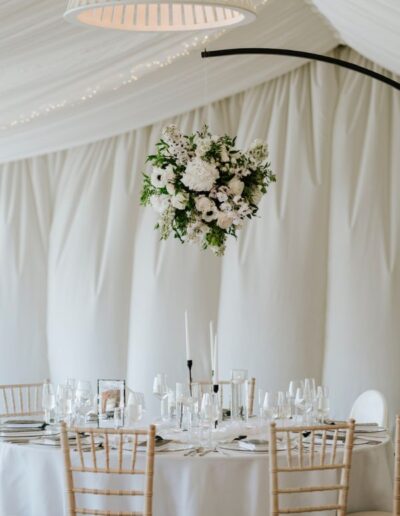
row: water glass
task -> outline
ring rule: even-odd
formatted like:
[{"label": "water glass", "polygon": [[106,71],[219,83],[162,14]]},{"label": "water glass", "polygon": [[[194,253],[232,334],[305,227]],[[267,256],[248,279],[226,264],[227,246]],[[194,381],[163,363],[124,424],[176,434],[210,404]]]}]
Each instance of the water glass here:
[{"label": "water glass", "polygon": [[265,393],[263,389],[258,389],[258,415],[261,420],[264,416],[263,403],[264,403]]},{"label": "water glass", "polygon": [[193,404],[193,400],[189,394],[189,389],[187,385],[180,383],[176,383],[176,410],[177,428],[184,431],[191,429],[192,423]]},{"label": "water glass", "polygon": [[248,374],[247,370],[243,369],[234,369],[231,373],[231,416],[232,420],[238,420],[247,419],[247,404],[248,382],[247,383]]},{"label": "water glass", "polygon": [[303,421],[305,408],[304,401],[304,390],[301,386],[296,389],[295,401],[294,399],[296,421],[297,420],[300,423],[304,422]]},{"label": "water glass", "polygon": [[163,373],[158,373],[155,377],[153,383],[153,394],[160,400],[161,404],[161,419],[164,420],[164,413],[163,402],[167,397],[169,392],[166,380],[166,375]]},{"label": "water glass", "polygon": [[120,406],[121,407],[116,407],[114,410],[114,418],[113,420],[114,424],[114,428],[117,429],[122,428],[124,425],[124,411],[125,413],[124,407]]},{"label": "water glass", "polygon": [[171,389],[169,389],[168,392],[168,411],[167,409],[168,414],[168,418],[170,421],[174,421],[176,416],[176,399],[175,392]]},{"label": "water glass", "polygon": [[264,396],[263,405],[263,413],[264,417],[268,420],[272,420],[273,419],[276,412],[275,400],[273,394],[269,392],[266,392]]},{"label": "water glass", "polygon": [[316,402],[315,404],[316,408],[316,417],[319,422],[322,423],[329,417],[330,406],[329,399],[329,391],[327,387],[323,386],[319,386],[317,389]]},{"label": "water glass", "polygon": [[93,410],[93,396],[91,383],[88,381],[78,381],[77,386],[75,392],[75,413],[78,424],[86,423],[86,418],[89,413]]},{"label": "water glass", "polygon": [[204,393],[202,397],[201,408],[201,418],[203,426],[207,429],[207,436],[208,446],[211,447],[212,445],[212,430],[216,428],[218,424],[220,412],[219,399],[218,394],[214,393]]},{"label": "water glass", "polygon": [[200,406],[202,395],[201,385],[198,383],[192,383],[191,386],[191,395],[193,406],[193,413],[195,417],[198,417],[200,412]]},{"label": "water glass", "polygon": [[55,416],[56,400],[53,385],[48,382],[44,382],[42,389],[42,407],[44,411],[44,420],[47,424],[51,424],[55,423]]},{"label": "water glass", "polygon": [[57,415],[57,421],[65,421],[69,426],[72,422],[73,409],[74,405],[73,398],[73,390],[69,385],[65,384],[59,384],[57,387],[56,399]]}]

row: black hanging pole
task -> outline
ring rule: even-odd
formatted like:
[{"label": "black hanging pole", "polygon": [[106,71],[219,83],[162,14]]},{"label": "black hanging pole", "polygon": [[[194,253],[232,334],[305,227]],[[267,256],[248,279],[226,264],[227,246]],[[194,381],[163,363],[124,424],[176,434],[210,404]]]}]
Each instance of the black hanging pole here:
[{"label": "black hanging pole", "polygon": [[253,55],[257,54],[270,55],[280,55],[324,62],[346,68],[371,77],[388,85],[400,91],[400,83],[381,74],[369,69],[347,61],[324,55],[308,52],[287,49],[267,48],[233,48],[231,49],[227,49],[210,51],[204,50],[201,54],[202,58],[203,58],[238,55]]}]

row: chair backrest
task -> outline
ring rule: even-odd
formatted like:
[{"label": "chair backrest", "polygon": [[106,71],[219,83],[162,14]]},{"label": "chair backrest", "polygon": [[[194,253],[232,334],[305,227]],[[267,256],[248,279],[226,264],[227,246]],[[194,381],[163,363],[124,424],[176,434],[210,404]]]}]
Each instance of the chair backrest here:
[{"label": "chair backrest", "polygon": [[31,383],[29,384],[18,384],[0,385],[0,417],[33,416],[42,416],[44,413],[42,406],[42,383]]},{"label": "chair backrest", "polygon": [[388,423],[388,416],[386,400],[380,392],[376,390],[367,390],[360,395],[355,401],[350,412],[350,417],[356,420],[357,423],[363,423],[372,422],[382,426],[387,427]]},{"label": "chair backrest", "polygon": [[[337,425],[287,427],[278,428],[274,422],[270,424],[270,472],[271,516],[277,516],[281,514],[295,514],[308,512],[337,511],[337,516],[342,516],[346,514],[355,421],[351,420],[347,423]],[[339,483],[286,488],[280,487],[282,474],[317,472],[322,481],[325,472],[332,474],[332,470],[341,471]],[[295,494],[299,495],[303,493],[322,493],[330,491],[335,493],[336,503],[311,506],[285,507],[281,505],[283,497]],[[278,441],[286,445],[286,460],[283,466],[278,464]],[[338,450],[338,443],[344,444],[343,453]],[[292,448],[296,444],[296,453]]]},{"label": "chair backrest", "polygon": [[400,415],[397,415],[396,418],[395,445],[395,467],[394,476],[393,513],[396,516],[400,516]]},{"label": "chair backrest", "polygon": [[[67,430],[66,423],[61,423],[61,440],[66,475],[67,487],[68,516],[75,516],[79,514],[103,514],[109,516],[118,516],[122,514],[129,516],[152,516],[155,435],[156,429],[154,425],[150,426],[148,430],[122,429],[83,428],[75,427]],[[77,506],[76,494],[87,495],[138,497],[144,497],[143,511],[123,512],[116,510],[100,511]],[[86,473],[93,474],[140,475],[144,477],[144,489],[106,489],[78,487],[75,473],[79,473],[79,480],[83,481],[82,474]],[[145,469],[136,469],[136,463],[139,437],[147,437],[146,456],[146,464]],[[77,448],[79,458],[79,465],[73,466],[71,458],[71,445],[70,438],[72,432],[76,439],[73,446]],[[127,444],[127,439],[132,449],[124,453],[124,448]],[[112,446],[111,439],[116,439],[114,454],[111,450]],[[98,441],[101,437],[103,441],[103,448],[98,447]]]},{"label": "chair backrest", "polygon": [[[248,380],[247,401],[248,416],[252,416],[254,413],[254,405],[255,391],[256,379],[253,377]],[[222,380],[217,382],[217,385],[220,387],[218,393],[219,393],[220,401],[221,406],[223,406],[224,400],[224,387],[229,386],[233,383],[229,380]],[[206,388],[208,389],[212,388],[213,382],[209,380],[200,380],[202,381],[192,382],[193,383],[197,383],[202,387],[203,393]]]}]

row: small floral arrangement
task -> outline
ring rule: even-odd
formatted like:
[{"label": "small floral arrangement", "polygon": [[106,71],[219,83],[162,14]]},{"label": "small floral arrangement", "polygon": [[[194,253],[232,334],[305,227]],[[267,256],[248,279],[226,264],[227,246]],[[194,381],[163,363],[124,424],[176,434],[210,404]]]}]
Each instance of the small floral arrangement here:
[{"label": "small floral arrangement", "polygon": [[269,167],[267,144],[257,139],[245,153],[235,148],[235,139],[226,135],[221,137],[212,135],[206,126],[200,131],[190,135],[184,135],[173,124],[163,129],[162,138],[156,145],[157,150],[156,154],[148,156],[147,161],[153,165],[151,174],[144,174],[144,182],[141,197],[141,204],[145,206],[150,204],[160,215],[156,228],[160,230],[162,239],[167,239],[171,233],[182,242],[198,243],[205,249],[209,247],[219,256],[224,254],[227,235],[237,236],[237,231],[242,228],[245,220],[254,217],[258,210],[258,204],[270,185],[276,178]]}]

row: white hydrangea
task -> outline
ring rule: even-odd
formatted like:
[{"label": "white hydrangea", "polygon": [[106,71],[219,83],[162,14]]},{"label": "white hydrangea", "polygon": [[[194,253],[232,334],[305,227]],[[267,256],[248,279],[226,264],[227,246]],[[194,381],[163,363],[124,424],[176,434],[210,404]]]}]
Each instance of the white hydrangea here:
[{"label": "white hydrangea", "polygon": [[210,191],[219,175],[218,169],[213,165],[205,161],[198,157],[194,157],[187,165],[185,172],[182,177],[182,183],[191,190],[196,191]]}]

